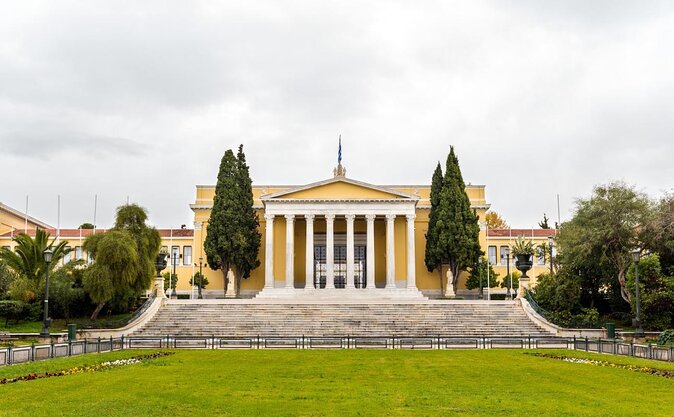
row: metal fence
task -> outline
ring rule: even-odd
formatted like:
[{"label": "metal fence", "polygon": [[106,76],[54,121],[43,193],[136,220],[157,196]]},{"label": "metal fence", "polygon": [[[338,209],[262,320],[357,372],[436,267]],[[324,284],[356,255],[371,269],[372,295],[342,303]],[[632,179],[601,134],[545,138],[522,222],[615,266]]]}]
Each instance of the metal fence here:
[{"label": "metal fence", "polygon": [[472,337],[434,336],[320,336],[264,336],[242,337],[214,336],[184,336],[169,335],[153,337],[130,337],[87,339],[70,342],[4,348],[0,350],[0,366],[97,352],[107,352],[126,349],[161,348],[176,349],[417,349],[433,350],[472,349],[540,349],[547,348],[576,350],[635,357],[674,362],[674,347],[628,343],[619,340],[605,339],[546,337]]},{"label": "metal fence", "polygon": [[23,363],[54,358],[72,356],[90,353],[97,353],[121,350],[126,348],[124,338],[115,338],[103,339],[99,338],[97,339],[87,339],[69,342],[45,344],[41,345],[32,345],[13,347],[9,347],[0,349],[0,366],[5,365]]},{"label": "metal fence", "polygon": [[674,362],[674,346],[660,346],[656,344],[636,344],[632,342],[627,342],[615,339],[605,339],[573,338],[572,349],[592,352],[635,357],[663,361]]}]

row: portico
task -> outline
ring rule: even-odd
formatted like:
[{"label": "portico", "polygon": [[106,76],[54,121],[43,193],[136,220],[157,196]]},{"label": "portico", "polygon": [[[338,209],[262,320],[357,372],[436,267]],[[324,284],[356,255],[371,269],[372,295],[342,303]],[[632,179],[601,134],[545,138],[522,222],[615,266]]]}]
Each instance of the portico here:
[{"label": "portico", "polygon": [[[265,240],[264,249],[265,266],[263,291],[257,297],[277,297],[309,295],[318,297],[371,296],[422,297],[416,286],[416,268],[415,227],[417,196],[407,194],[337,176],[332,179],[275,194],[263,195]],[[405,241],[404,261],[397,263],[405,267],[405,277],[396,279],[396,241]],[[277,278],[281,273],[275,253],[282,245],[285,249],[285,273],[282,281]],[[280,246],[275,230],[278,223],[285,225],[285,243]],[[303,252],[304,263],[303,274],[295,273],[296,255]],[[384,271],[377,271],[376,253],[383,253],[385,260]],[[385,275],[385,282],[377,282],[375,277]],[[296,244],[296,238],[302,238],[304,248]],[[404,223],[402,237],[396,227],[401,230],[400,223]],[[376,246],[385,237],[383,248]],[[303,225],[303,231],[297,231],[297,224]],[[304,275],[304,280],[298,279],[298,275]],[[338,189],[344,189],[346,193],[339,193]]]}]

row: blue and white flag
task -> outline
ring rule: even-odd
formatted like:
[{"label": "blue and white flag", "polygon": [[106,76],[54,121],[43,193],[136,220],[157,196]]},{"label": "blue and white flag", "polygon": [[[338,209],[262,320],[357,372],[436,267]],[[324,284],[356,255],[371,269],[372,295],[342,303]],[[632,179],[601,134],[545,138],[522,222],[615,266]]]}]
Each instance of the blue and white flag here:
[{"label": "blue and white flag", "polygon": [[341,164],[342,156],[342,152],[341,137],[341,133],[339,136],[338,159],[338,164]]}]

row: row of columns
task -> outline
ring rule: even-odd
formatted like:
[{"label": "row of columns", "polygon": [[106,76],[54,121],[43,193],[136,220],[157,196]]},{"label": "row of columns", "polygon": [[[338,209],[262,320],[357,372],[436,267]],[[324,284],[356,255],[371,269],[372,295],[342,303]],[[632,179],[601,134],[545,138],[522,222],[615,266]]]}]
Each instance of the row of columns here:
[{"label": "row of columns", "polygon": [[[265,214],[266,225],[265,230],[265,288],[274,288],[274,234],[273,230],[275,215],[271,214]],[[386,214],[386,288],[395,288],[395,250],[394,230],[395,214]],[[294,288],[294,232],[295,214],[288,214],[284,216],[286,221],[286,268],[285,288]],[[335,214],[330,214],[324,215],[326,222],[326,289],[334,289],[334,228]],[[347,230],[346,237],[347,251],[346,289],[355,289],[354,276],[355,246],[354,222],[356,215],[352,214],[345,215]],[[369,214],[365,216],[367,224],[366,235],[366,288],[375,288],[374,262],[374,222],[377,215]],[[314,263],[314,214],[305,214],[306,226],[306,275],[305,289],[313,289]],[[411,289],[416,288],[415,269],[414,214],[407,214],[407,242],[406,249],[407,279],[406,286]]]}]

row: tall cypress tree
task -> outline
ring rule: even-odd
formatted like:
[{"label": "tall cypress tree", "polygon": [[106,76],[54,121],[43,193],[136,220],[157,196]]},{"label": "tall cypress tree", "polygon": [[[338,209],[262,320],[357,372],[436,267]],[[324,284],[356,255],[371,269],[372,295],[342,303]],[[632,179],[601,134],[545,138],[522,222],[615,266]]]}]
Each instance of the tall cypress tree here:
[{"label": "tall cypress tree", "polygon": [[208,263],[212,270],[222,270],[225,287],[229,284],[227,274],[230,268],[234,270],[237,283],[237,296],[240,286],[241,280],[250,276],[251,271],[259,266],[258,254],[261,240],[258,217],[253,207],[252,181],[249,174],[242,145],[240,145],[236,158],[232,150],[227,150],[222,158],[219,171],[214,200],[204,245]]},{"label": "tall cypress tree", "polygon": [[241,279],[249,277],[252,270],[258,267],[260,264],[258,257],[261,240],[261,234],[259,230],[259,220],[256,212],[253,206],[252,182],[243,150],[243,145],[240,144],[237,155],[237,172],[236,181],[239,194],[240,214],[241,227],[239,229],[239,246],[235,262],[237,271],[236,275],[237,281],[237,296],[240,288]]},{"label": "tall cypress tree", "polygon": [[466,193],[464,183],[457,158],[451,146],[447,159],[444,179],[437,212],[438,216],[436,226],[438,236],[437,249],[443,262],[448,264],[453,276],[453,284],[455,292],[459,273],[476,263],[482,253],[479,242],[479,228],[477,215],[471,210],[470,201]]},{"label": "tall cypress tree", "polygon": [[216,187],[213,205],[207,228],[207,235],[203,245],[207,258],[207,263],[212,270],[221,270],[223,274],[224,287],[226,291],[228,283],[227,273],[229,269],[235,265],[238,247],[237,236],[237,230],[240,224],[240,205],[236,181],[237,173],[237,160],[232,151],[228,149],[221,160]]},{"label": "tall cypress tree", "polygon": [[439,275],[441,294],[445,288],[443,287],[442,260],[441,255],[438,250],[438,232],[437,227],[438,211],[440,200],[440,194],[442,190],[444,180],[440,163],[438,162],[432,177],[432,181],[430,195],[430,202],[431,206],[429,214],[429,218],[428,229],[426,235],[425,264],[429,272],[437,269]]}]

